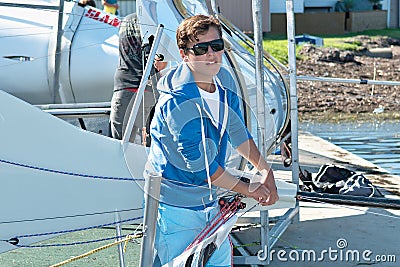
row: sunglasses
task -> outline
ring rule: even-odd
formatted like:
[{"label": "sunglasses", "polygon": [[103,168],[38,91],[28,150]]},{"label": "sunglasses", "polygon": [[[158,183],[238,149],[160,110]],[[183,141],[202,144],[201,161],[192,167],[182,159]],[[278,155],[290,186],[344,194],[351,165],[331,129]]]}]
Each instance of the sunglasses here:
[{"label": "sunglasses", "polygon": [[208,47],[210,46],[213,51],[216,52],[220,51],[224,49],[224,44],[223,39],[217,39],[209,42],[205,42],[199,43],[195,45],[191,48],[186,48],[186,50],[191,50],[193,51],[195,56],[198,56],[206,54],[208,51]]}]

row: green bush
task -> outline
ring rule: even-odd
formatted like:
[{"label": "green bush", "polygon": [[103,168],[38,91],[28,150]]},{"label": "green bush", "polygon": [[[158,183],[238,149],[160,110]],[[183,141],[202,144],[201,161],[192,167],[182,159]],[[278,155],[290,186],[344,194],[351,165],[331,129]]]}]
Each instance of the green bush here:
[{"label": "green bush", "polygon": [[[384,29],[382,30],[369,30],[361,32],[352,33],[348,33],[341,35],[324,35],[318,36],[324,38],[324,46],[327,47],[337,48],[343,50],[347,50],[356,51],[361,47],[361,42],[352,40],[351,42],[348,38],[360,35],[366,35],[371,37],[378,36],[386,36],[398,39],[400,39],[400,29]],[[284,64],[288,64],[288,56],[287,37],[284,35],[274,35],[270,34],[266,35],[263,41],[263,45],[264,49],[274,57]],[[297,46],[296,50],[301,49],[301,46]],[[297,56],[298,60],[300,58]]]}]

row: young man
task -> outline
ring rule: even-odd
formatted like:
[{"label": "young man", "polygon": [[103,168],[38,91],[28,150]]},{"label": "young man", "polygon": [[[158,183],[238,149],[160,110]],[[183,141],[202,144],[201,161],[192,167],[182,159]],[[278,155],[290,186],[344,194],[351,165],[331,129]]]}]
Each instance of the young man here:
[{"label": "young man", "polygon": [[[162,265],[166,264],[184,251],[197,235],[218,212],[218,206],[216,202],[216,186],[226,188],[255,199],[263,205],[271,205],[277,201],[278,197],[272,170],[260,153],[244,123],[239,106],[240,101],[234,90],[234,82],[227,70],[221,67],[224,46],[221,28],[218,20],[211,16],[197,15],[184,20],[177,29],[176,38],[183,62],[162,77],[157,87],[161,95],[156,107],[150,130],[152,139],[147,170],[160,173],[164,179],[161,184],[160,203],[158,212],[156,246],[157,253]],[[263,175],[263,180],[251,187],[225,171],[225,164],[228,141],[244,157],[250,161]],[[227,238],[218,250],[214,252],[207,266],[231,266],[232,249]]]}]

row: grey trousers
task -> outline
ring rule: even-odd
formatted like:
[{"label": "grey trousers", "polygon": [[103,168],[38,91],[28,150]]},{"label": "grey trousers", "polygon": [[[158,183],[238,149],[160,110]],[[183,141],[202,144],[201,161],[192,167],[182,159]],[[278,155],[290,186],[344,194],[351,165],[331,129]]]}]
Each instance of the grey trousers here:
[{"label": "grey trousers", "polygon": [[[127,90],[114,91],[111,102],[110,124],[111,136],[117,139],[122,139],[123,135],[129,119],[137,93]],[[130,135],[129,141],[135,143],[139,144],[143,144],[142,129],[145,125],[152,107],[156,104],[156,97],[151,90],[145,90],[143,100],[142,98],[140,105],[133,129]]]}]

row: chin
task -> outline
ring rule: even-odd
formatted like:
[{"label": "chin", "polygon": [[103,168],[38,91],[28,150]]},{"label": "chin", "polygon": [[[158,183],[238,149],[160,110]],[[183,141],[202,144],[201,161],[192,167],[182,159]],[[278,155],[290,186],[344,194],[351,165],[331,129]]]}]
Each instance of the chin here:
[{"label": "chin", "polygon": [[210,75],[214,76],[220,71],[221,65],[222,64],[212,64],[214,65],[210,65],[206,66],[206,70],[209,74],[210,72]]}]

